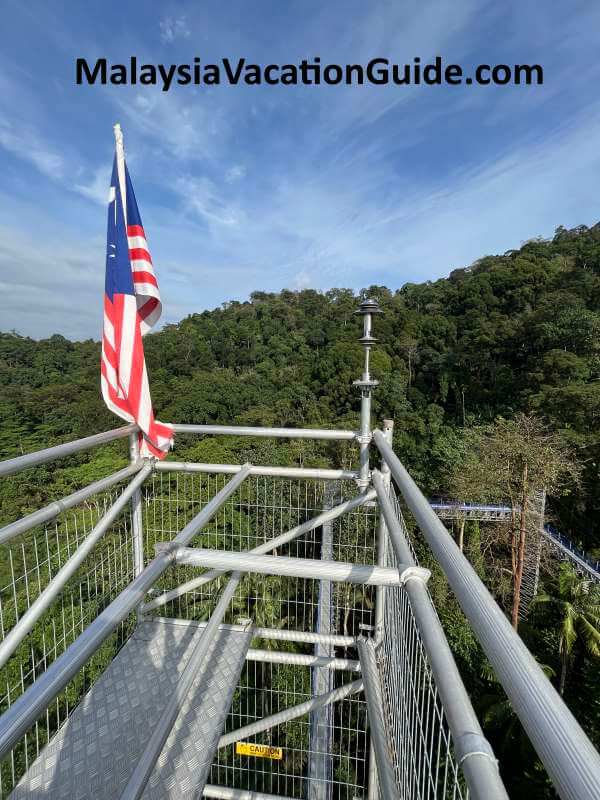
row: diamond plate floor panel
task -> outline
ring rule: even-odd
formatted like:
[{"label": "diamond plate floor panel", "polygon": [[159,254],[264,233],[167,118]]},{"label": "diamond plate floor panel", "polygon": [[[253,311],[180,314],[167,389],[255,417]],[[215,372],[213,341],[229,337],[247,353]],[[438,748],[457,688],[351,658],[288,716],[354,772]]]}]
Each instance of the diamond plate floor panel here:
[{"label": "diamond plate floor panel", "polygon": [[[141,623],[133,635],[85,697],[66,723],[47,745],[11,794],[11,800],[43,797],[47,800],[114,800],[120,796],[189,658],[199,630],[197,626],[147,620]],[[144,800],[175,800],[196,798],[201,796],[253,633],[224,629],[219,632],[206,656],[197,690],[187,697],[144,792]]]}]

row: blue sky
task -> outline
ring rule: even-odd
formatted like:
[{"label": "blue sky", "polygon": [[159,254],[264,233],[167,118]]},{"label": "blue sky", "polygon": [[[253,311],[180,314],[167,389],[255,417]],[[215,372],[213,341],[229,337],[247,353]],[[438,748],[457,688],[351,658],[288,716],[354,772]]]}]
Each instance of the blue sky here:
[{"label": "blue sky", "polygon": [[[600,5],[590,2],[450,0],[233,2],[184,2],[3,0],[0,42],[0,328],[38,337],[58,332],[71,338],[99,337],[103,280],[107,189],[113,149],[112,124],[121,121],[128,161],[161,287],[166,323],[232,299],[246,300],[251,291],[384,284],[396,289],[407,282],[439,278],[487,253],[503,252],[534,236],[550,236],[558,225],[594,224],[600,217]],[[133,55],[151,63],[211,62],[226,57],[287,64],[317,55],[327,63],[365,62],[378,55],[401,63],[438,56],[468,68],[480,63],[541,63],[546,74],[543,87],[269,87],[173,87],[167,94],[154,87],[75,86],[75,57],[123,62]]]}]

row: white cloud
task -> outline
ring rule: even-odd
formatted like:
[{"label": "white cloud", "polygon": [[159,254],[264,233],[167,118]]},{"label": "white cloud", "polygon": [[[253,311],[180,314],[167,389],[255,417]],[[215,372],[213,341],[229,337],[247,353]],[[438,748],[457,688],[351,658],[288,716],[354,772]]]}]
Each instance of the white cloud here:
[{"label": "white cloud", "polygon": [[197,179],[190,176],[185,176],[178,179],[175,183],[175,187],[182,199],[186,209],[193,212],[211,226],[235,226],[240,220],[240,212],[230,205],[219,193],[214,183],[206,177]]},{"label": "white cloud", "polygon": [[209,107],[202,97],[197,96],[192,93],[180,94],[175,91],[163,92],[159,89],[147,87],[144,92],[129,90],[112,95],[112,100],[127,120],[128,126],[136,129],[150,151],[157,142],[162,152],[171,162],[174,158],[180,161],[193,160],[200,161],[213,158],[224,146],[223,117],[219,108]]},{"label": "white cloud", "polygon": [[0,231],[0,316],[3,330],[14,329],[18,332],[37,337],[47,336],[55,332],[77,339],[91,337],[98,338],[101,327],[103,270],[98,268],[103,262],[103,244],[99,241],[87,241],[85,247],[81,247],[81,240],[58,238],[50,240],[14,228],[1,226]]},{"label": "white cloud", "polygon": [[64,175],[64,160],[32,130],[9,121],[5,118],[0,118],[0,146],[15,156],[32,164],[42,173],[52,179],[59,180]]},{"label": "white cloud", "polygon": [[88,182],[75,184],[75,190],[80,194],[98,204],[103,206],[107,205],[111,171],[109,165],[98,168],[94,173],[93,176]]},{"label": "white cloud", "polygon": [[189,27],[185,16],[175,17],[167,17],[161,20],[159,24],[161,40],[166,43],[172,43],[178,39],[182,39],[189,38],[191,31]]}]

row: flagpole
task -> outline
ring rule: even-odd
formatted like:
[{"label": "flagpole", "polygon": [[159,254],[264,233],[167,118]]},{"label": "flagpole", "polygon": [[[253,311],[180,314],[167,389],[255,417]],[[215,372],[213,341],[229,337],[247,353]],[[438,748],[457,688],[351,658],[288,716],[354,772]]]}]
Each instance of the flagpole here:
[{"label": "flagpole", "polygon": [[119,180],[119,185],[121,196],[125,225],[127,226],[126,184],[125,177],[125,159],[122,128],[118,122],[113,127],[115,139],[116,149],[117,168]]}]

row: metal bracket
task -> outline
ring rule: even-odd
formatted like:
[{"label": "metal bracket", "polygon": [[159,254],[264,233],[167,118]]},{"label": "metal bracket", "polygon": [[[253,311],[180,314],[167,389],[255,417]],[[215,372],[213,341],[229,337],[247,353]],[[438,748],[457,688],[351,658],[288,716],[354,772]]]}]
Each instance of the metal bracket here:
[{"label": "metal bracket", "polygon": [[411,565],[404,567],[401,571],[399,570],[400,585],[404,586],[410,579],[416,579],[421,581],[425,586],[431,576],[431,572],[427,569]]},{"label": "metal bracket", "polygon": [[173,560],[175,559],[175,555],[177,551],[181,546],[178,542],[162,542],[156,542],[154,546],[155,554],[156,556],[161,555],[167,555]]}]

